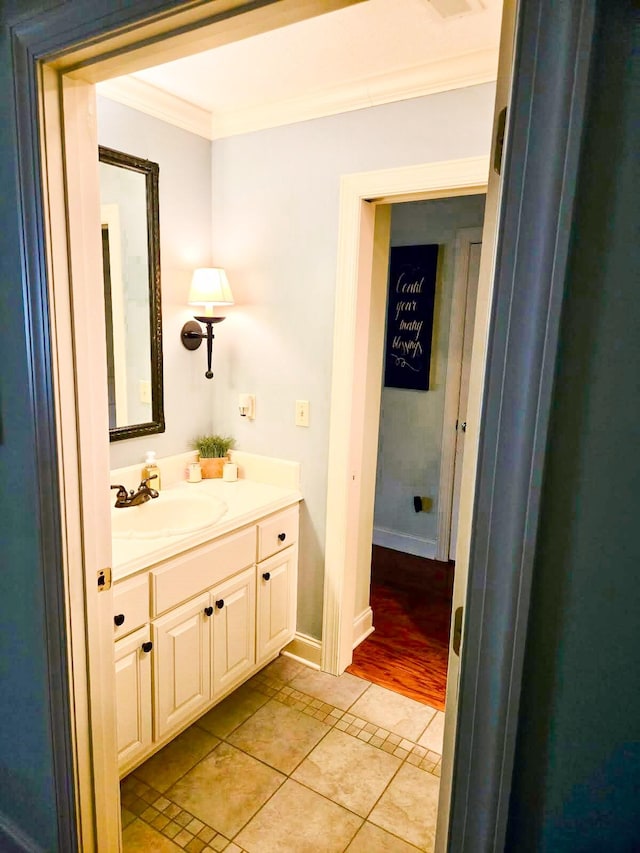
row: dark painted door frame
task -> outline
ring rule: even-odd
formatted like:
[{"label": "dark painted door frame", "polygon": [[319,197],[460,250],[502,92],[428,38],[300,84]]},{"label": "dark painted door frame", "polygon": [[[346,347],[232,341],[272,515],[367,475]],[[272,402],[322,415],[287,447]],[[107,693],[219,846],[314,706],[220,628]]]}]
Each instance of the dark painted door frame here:
[{"label": "dark painted door frame", "polygon": [[470,560],[450,826],[449,850],[502,851],[506,832],[543,472],[579,159],[594,32],[595,0],[521,0],[518,9],[513,80],[508,119],[494,279],[494,291],[481,422]]},{"label": "dark painted door frame", "polygon": [[[449,850],[502,850],[505,836],[544,458],[556,356],[587,81],[590,67],[595,0],[520,0],[516,52],[496,260],[494,303],[488,352],[470,564]],[[37,443],[40,500],[34,521],[42,532],[42,576],[49,606],[46,614],[49,663],[50,704],[55,756],[55,779],[59,808],[59,850],[76,850],[72,779],[71,711],[61,697],[69,696],[66,648],[55,425],[38,122],[38,63],[79,43],[185,4],[169,0],[140,0],[127,4],[102,0],[81,0],[59,5],[37,18],[16,20],[11,29],[19,155],[18,168],[23,269],[21,286],[30,345],[31,403]]]}]

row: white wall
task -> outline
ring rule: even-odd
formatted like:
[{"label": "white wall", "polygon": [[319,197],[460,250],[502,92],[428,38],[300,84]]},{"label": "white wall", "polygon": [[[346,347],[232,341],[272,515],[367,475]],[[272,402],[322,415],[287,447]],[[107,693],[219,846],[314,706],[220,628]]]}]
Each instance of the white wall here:
[{"label": "white wall", "polygon": [[[442,247],[440,251],[434,316],[430,389],[426,392],[383,387],[382,395],[374,525],[375,529],[374,542],[432,558],[437,542],[437,522],[445,384],[455,263],[455,241],[457,229],[482,225],[485,200],[485,195],[469,196],[392,205],[391,246],[402,246],[436,243]],[[413,506],[413,495],[432,497],[433,503],[430,513],[415,513]]]},{"label": "white wall", "polygon": [[159,163],[159,191],[161,279],[163,329],[165,433],[147,437],[111,443],[111,468],[121,467],[143,461],[146,449],[155,449],[159,456],[176,454],[188,449],[190,440],[199,433],[209,431],[212,425],[213,383],[205,378],[206,356],[204,345],[195,353],[185,350],[180,341],[180,328],[194,313],[186,305],[192,269],[211,264],[211,143],[207,140],[102,97],[98,97],[98,143],[124,152]]},{"label": "white wall", "polygon": [[[298,623],[299,630],[317,638],[321,635],[328,440],[340,176],[350,173],[487,154],[489,150],[494,86],[482,85],[220,140],[213,143],[213,262],[226,267],[237,304],[216,334],[213,428],[234,434],[243,450],[301,461],[303,494]],[[257,394],[257,419],[249,423],[238,418],[237,397],[241,391]],[[294,400],[310,400],[311,427],[294,427]]]}]

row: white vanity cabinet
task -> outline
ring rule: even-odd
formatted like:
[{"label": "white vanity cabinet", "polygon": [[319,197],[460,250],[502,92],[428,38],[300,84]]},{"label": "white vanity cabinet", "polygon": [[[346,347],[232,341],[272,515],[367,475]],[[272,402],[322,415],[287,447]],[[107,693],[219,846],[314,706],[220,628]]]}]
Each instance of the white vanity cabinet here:
[{"label": "white vanity cabinet", "polygon": [[136,576],[115,585],[113,595],[114,617],[114,645],[116,705],[117,743],[119,767],[133,764],[152,747],[152,647],[149,620],[149,585],[147,576]]},{"label": "white vanity cabinet", "polygon": [[257,663],[269,661],[292,637],[291,626],[295,625],[297,601],[298,523],[298,506],[292,509],[273,516],[258,524],[257,604]]},{"label": "white vanity cabinet", "polygon": [[147,753],[152,744],[152,663],[149,625],[146,625],[115,643],[115,678],[118,763],[120,767],[131,765]]},{"label": "white vanity cabinet", "polygon": [[273,658],[294,637],[296,620],[298,504],[151,567],[114,585],[114,625],[116,668],[119,767],[123,776]]},{"label": "white vanity cabinet", "polygon": [[260,563],[257,568],[258,599],[257,614],[257,647],[258,663],[268,661],[292,638],[291,625],[295,623],[297,559],[297,546],[290,546],[286,551]]},{"label": "white vanity cabinet", "polygon": [[113,594],[114,620],[114,639],[116,640],[129,634],[134,630],[149,622],[149,586],[148,575],[144,574],[130,578],[114,585]]},{"label": "white vanity cabinet", "polygon": [[218,587],[212,592],[210,604],[212,611],[211,619],[213,631],[213,658],[212,679],[213,697],[218,696],[240,683],[254,671],[256,660],[255,638],[256,634],[255,599],[255,571],[253,566]]},{"label": "white vanity cabinet", "polygon": [[209,596],[204,594],[173,610],[153,622],[154,652],[154,738],[159,740],[172,730],[191,719],[208,706],[211,692],[211,637],[209,617],[204,613],[209,604]]}]

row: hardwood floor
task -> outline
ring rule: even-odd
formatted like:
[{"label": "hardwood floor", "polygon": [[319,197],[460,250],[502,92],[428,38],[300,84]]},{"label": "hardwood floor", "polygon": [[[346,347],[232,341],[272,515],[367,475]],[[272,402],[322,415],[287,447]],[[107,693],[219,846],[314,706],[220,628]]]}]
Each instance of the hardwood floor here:
[{"label": "hardwood floor", "polygon": [[444,711],[453,579],[453,564],[434,561],[374,546],[372,560],[371,606],[373,610],[375,631],[354,651],[353,663],[346,671]]}]

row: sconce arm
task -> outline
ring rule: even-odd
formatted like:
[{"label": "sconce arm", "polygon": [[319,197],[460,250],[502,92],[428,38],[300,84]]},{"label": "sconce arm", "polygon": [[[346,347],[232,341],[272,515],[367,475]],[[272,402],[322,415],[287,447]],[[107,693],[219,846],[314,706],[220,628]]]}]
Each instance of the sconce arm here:
[{"label": "sconce arm", "polygon": [[[226,317],[196,316],[194,321],[189,321],[185,323],[181,331],[181,339],[184,347],[190,350],[194,350],[199,348],[204,338],[207,342],[207,370],[205,374],[206,378],[213,379],[212,364],[212,349],[214,336],[213,331],[213,325],[223,321]],[[203,332],[199,323],[204,323],[207,330]]]}]

